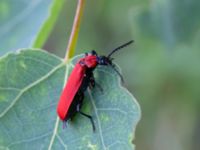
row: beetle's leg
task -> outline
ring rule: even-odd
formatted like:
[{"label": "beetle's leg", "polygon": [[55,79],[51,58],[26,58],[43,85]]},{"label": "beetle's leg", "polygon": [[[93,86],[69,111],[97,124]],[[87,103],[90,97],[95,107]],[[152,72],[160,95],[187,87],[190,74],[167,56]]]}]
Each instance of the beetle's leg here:
[{"label": "beetle's leg", "polygon": [[82,92],[85,92],[88,86],[89,82],[89,80],[87,74],[84,74],[83,80],[80,88]]},{"label": "beetle's leg", "polygon": [[110,66],[117,74],[120,78],[122,83],[124,84],[124,79],[120,72],[119,72],[114,64],[111,64]]},{"label": "beetle's leg", "polygon": [[96,86],[102,93],[103,91],[103,89],[100,84],[98,84],[95,80],[93,73],[92,74],[90,78],[90,82],[89,85],[90,89],[94,88]]},{"label": "beetle's leg", "polygon": [[91,54],[97,56],[97,53],[94,49],[93,51],[92,49]]},{"label": "beetle's leg", "polygon": [[63,121],[63,128],[64,130],[67,126],[67,121]]},{"label": "beetle's leg", "polygon": [[95,87],[95,80],[93,74],[92,75],[89,80],[89,88],[91,89]]},{"label": "beetle's leg", "polygon": [[90,119],[90,121],[92,125],[93,131],[95,131],[95,126],[92,116],[91,116],[80,111],[80,105],[78,103],[77,108],[77,112],[86,117],[89,119]]},{"label": "beetle's leg", "polygon": [[103,89],[101,85],[100,84],[96,82],[95,84],[97,88],[98,86],[98,90],[99,89],[101,93],[103,93]]},{"label": "beetle's leg", "polygon": [[90,119],[92,125],[93,131],[95,131],[95,127],[94,122],[92,116],[91,116],[80,111],[79,112],[80,114],[88,118],[89,119]]}]

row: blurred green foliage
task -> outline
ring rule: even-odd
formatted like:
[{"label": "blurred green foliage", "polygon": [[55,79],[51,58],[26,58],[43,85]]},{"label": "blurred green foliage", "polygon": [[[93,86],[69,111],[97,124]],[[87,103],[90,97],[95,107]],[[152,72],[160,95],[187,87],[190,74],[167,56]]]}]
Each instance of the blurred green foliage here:
[{"label": "blurred green foliage", "polygon": [[[150,0],[152,1],[127,0],[123,1],[119,0],[87,1],[76,52],[78,54],[94,49],[101,54],[106,54],[111,50],[121,44],[131,39],[135,39],[135,44],[115,54],[115,61],[121,66],[126,82],[125,86],[135,95],[141,105],[142,111],[142,118],[136,131],[136,138],[134,142],[138,150],[182,150],[199,149],[200,130],[199,132],[200,121],[199,117],[200,93],[199,82],[200,84],[200,52],[199,48],[200,34],[200,22],[199,18],[200,10],[200,1],[196,0]],[[76,6],[76,2],[72,0],[68,0],[65,5],[54,30],[45,46],[46,49],[64,58],[65,50],[70,33]]]},{"label": "blurred green foliage", "polygon": [[0,56],[10,51],[12,51],[16,50],[20,48],[24,48],[31,47],[32,44],[36,37],[38,32],[45,20],[48,16],[48,10],[50,6],[50,5],[53,0],[34,0],[30,2],[31,1],[21,0],[0,0]]},{"label": "blurred green foliage", "polygon": [[[138,150],[191,150],[198,150],[200,146],[199,142],[200,138],[200,118],[199,120],[200,90],[199,86],[200,80],[200,22],[199,18],[200,10],[200,1],[198,0],[137,0],[104,0],[94,1],[88,0],[86,6],[77,47],[75,52],[78,54],[94,49],[101,54],[106,54],[111,50],[121,44],[131,39],[135,39],[135,43],[127,48],[115,54],[115,61],[121,66],[126,82],[125,86],[133,93],[140,103],[142,110],[142,118],[136,131],[136,138],[134,141]],[[44,47],[47,50],[59,56],[64,57],[66,46],[70,33],[76,6],[76,1],[72,0],[67,0],[63,8],[55,27]],[[1,15],[1,21],[7,9],[6,6],[0,5]],[[9,45],[1,39],[1,45]],[[12,36],[11,30],[6,36]],[[34,15],[38,17],[40,12]],[[22,33],[20,29],[16,31]],[[10,18],[3,18],[4,20]]]}]

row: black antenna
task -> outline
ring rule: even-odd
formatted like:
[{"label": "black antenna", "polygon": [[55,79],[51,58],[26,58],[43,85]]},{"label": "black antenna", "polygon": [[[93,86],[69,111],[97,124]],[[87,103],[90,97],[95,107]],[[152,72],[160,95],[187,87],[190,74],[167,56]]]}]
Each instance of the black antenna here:
[{"label": "black antenna", "polygon": [[129,45],[135,41],[133,40],[130,41],[118,47],[111,51],[111,52],[107,57],[109,58],[112,54],[121,49]]}]

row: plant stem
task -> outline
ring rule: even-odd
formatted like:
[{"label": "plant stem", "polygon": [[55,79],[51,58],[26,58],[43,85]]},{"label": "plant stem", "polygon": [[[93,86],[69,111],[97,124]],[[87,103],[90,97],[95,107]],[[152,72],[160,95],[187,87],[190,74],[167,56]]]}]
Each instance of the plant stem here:
[{"label": "plant stem", "polygon": [[85,0],[79,0],[78,2],[75,16],[72,29],[68,44],[66,51],[65,60],[65,62],[72,57],[73,57],[75,50],[76,45],[78,37],[79,30],[80,28],[81,18],[83,14],[84,4],[85,4]]}]

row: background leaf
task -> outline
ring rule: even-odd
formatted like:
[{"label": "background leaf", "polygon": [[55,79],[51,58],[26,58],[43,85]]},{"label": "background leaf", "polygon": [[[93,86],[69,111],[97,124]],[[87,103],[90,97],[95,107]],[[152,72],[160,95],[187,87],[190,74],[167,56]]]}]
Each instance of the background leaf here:
[{"label": "background leaf", "polygon": [[29,47],[31,46],[37,35],[38,31],[46,18],[48,17],[48,9],[52,1],[53,0],[36,0],[29,2],[31,1],[18,0],[16,4],[16,0],[1,0],[0,3],[0,27],[1,25],[0,32],[0,56],[4,54],[8,51],[12,51],[20,48]]},{"label": "background leaf", "polygon": [[50,36],[50,32],[51,32],[54,25],[60,13],[62,7],[65,1],[66,0],[54,0],[54,4],[53,2],[52,7],[50,13],[51,13],[48,18],[43,25],[38,34],[37,37],[34,42],[33,47],[35,48],[39,48],[43,47],[44,44],[48,38],[49,34]]},{"label": "background leaf", "polygon": [[[130,93],[124,88],[120,86],[118,77],[115,72],[106,67],[100,67],[94,72],[98,83],[102,85],[104,92],[102,93],[96,88],[90,92],[86,92],[86,97],[83,106],[82,111],[92,115],[94,119],[97,130],[93,134],[91,125],[88,119],[78,114],[73,118],[73,121],[69,121],[66,129],[62,129],[62,122],[57,118],[56,109],[57,104],[63,85],[66,71],[66,67],[63,63],[61,59],[43,51],[33,50],[28,49],[14,54],[9,54],[0,60],[0,116],[0,149],[32,149],[61,149],[68,148],[69,150],[84,149],[107,149],[132,149],[133,130],[135,130],[136,125],[140,117],[140,109],[136,101]],[[71,70],[73,65],[69,64]]]}]

